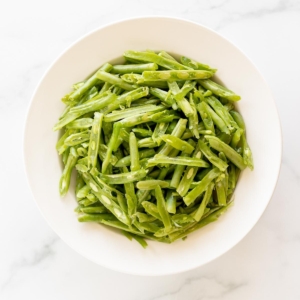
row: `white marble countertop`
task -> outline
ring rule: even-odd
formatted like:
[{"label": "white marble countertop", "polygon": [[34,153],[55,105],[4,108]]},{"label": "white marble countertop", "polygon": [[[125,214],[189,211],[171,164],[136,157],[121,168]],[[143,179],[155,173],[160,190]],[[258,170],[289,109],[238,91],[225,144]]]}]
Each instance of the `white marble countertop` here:
[{"label": "white marble countertop", "polygon": [[[90,299],[157,300],[186,299],[192,300],[223,299],[237,300],[256,299],[300,299],[300,217],[300,144],[299,140],[300,114],[299,77],[300,63],[300,2],[296,0],[257,0],[253,1],[223,0],[202,1],[190,0],[156,0],[66,1],[11,0],[1,2],[0,17],[0,84],[0,117],[1,139],[0,174],[1,190],[0,223],[1,244],[0,249],[0,299],[73,299]],[[284,146],[282,168],[277,187],[267,210],[252,231],[233,249],[218,259],[196,270],[173,276],[151,278],[127,275],[108,270],[92,263],[80,256],[62,242],[42,218],[32,198],[25,179],[22,160],[22,134],[26,110],[33,92],[43,74],[55,58],[68,46],[81,36],[103,24],[125,18],[144,15],[157,15],[176,16],[204,24],[222,34],[242,49],[259,68],[272,89],[282,122]]]}]

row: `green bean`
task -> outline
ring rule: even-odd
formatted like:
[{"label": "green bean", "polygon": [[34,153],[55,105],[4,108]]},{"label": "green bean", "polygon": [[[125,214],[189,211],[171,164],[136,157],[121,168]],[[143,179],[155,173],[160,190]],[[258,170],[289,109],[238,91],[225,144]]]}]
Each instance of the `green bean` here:
[{"label": "green bean", "polygon": [[[102,144],[99,145],[98,153],[100,158],[102,162],[105,160],[107,153],[107,151],[108,147],[106,145]],[[115,155],[111,154],[111,156],[109,162],[111,165],[115,166],[118,161],[118,159]]]},{"label": "green bean", "polygon": [[79,173],[77,173],[76,177],[75,190],[75,194],[77,202],[78,200],[77,194],[80,189],[84,186],[85,186],[85,183],[82,177]]},{"label": "green bean", "polygon": [[134,132],[132,132],[130,133],[129,142],[130,150],[131,164],[131,168],[130,166],[131,171],[137,171],[140,169],[139,156],[137,141],[136,137],[135,136]]},{"label": "green bean", "polygon": [[132,235],[133,238],[145,249],[148,245],[146,241],[141,237],[137,235]]},{"label": "green bean", "polygon": [[123,223],[129,225],[130,225],[130,221],[128,217],[125,213],[126,212],[122,211],[119,205],[111,199],[109,198],[107,193],[100,188],[100,187],[92,178],[88,173],[82,173],[83,178],[86,183],[92,190],[95,195],[104,206],[119,220]]},{"label": "green bean", "polygon": [[125,74],[120,77],[126,82],[131,84],[135,84],[145,86],[157,88],[167,88],[167,83],[162,81],[145,81],[142,75],[140,74],[136,74],[130,73],[132,74]]},{"label": "green bean", "polygon": [[239,128],[234,132],[234,134],[232,136],[231,143],[230,141],[230,146],[234,149],[236,149],[238,144],[241,139],[243,132],[244,132],[243,129]]},{"label": "green bean", "polygon": [[214,124],[210,114],[209,113],[207,109],[207,105],[205,105],[205,102],[202,102],[197,105],[197,109],[199,112],[203,122],[206,129],[211,131],[211,134],[215,135],[215,133]]},{"label": "green bean", "polygon": [[88,207],[81,207],[80,210],[82,213],[91,214],[101,214],[106,213],[109,211],[103,206],[90,206]]},{"label": "green bean", "polygon": [[201,152],[205,155],[205,156],[211,163],[222,171],[225,171],[228,166],[228,164],[221,159],[215,154],[211,151],[209,147],[206,145],[204,141],[200,140],[198,141]]},{"label": "green bean", "polygon": [[181,157],[174,157],[174,158],[158,154],[160,155],[156,155],[152,158],[148,160],[148,167],[154,166],[160,164],[170,164],[181,165],[199,167],[206,168],[210,165],[206,162],[202,160],[197,158]]},{"label": "green bean", "polygon": [[[176,189],[177,193],[182,197],[187,193],[197,173],[199,168],[196,166],[188,166],[185,171],[183,176],[180,181]],[[201,150],[200,152],[199,142],[198,142],[193,153],[192,159],[196,159],[200,160],[200,159],[202,155]],[[210,165],[205,162],[207,165],[208,168],[209,166]]]},{"label": "green bean", "polygon": [[74,146],[82,143],[83,142],[88,141],[90,139],[90,135],[89,131],[85,131],[83,132],[75,133],[70,135],[65,139],[64,144],[67,146]]},{"label": "green bean", "polygon": [[138,147],[141,148],[154,148],[158,146],[156,142],[155,143],[151,137],[149,138],[145,138],[138,141]]},{"label": "green bean", "polygon": [[98,71],[102,71],[109,72],[113,66],[107,63],[106,63],[92,76],[73,92],[68,98],[68,100],[71,104],[71,105],[79,101],[80,99],[84,94],[86,92],[92,87],[96,84],[100,82],[100,81],[96,75]]},{"label": "green bean", "polygon": [[107,114],[125,105],[130,106],[130,104],[134,101],[142,98],[148,95],[149,93],[149,88],[147,87],[141,87],[136,89],[129,92],[123,94],[111,100],[105,108],[103,107],[102,113]]},{"label": "green bean", "polygon": [[[135,193],[134,184],[131,182],[126,182],[124,183],[125,193],[125,197],[127,201],[128,214],[132,220],[132,216],[136,213],[137,207],[138,202],[137,197]],[[123,167],[123,174],[129,174],[128,169],[125,167]]]},{"label": "green bean", "polygon": [[66,125],[68,126],[65,126],[69,129],[84,129],[92,127],[93,121],[93,119],[91,118],[82,118],[73,121]]},{"label": "green bean", "polygon": [[176,210],[177,198],[174,193],[170,190],[168,190],[166,198],[166,208],[168,212],[168,213],[172,214],[176,214]]},{"label": "green bean", "polygon": [[172,146],[172,147],[181,151],[183,151],[188,154],[192,153],[194,149],[194,147],[187,142],[183,141],[175,136],[169,135],[170,134],[166,134],[161,136],[161,139],[168,144]]},{"label": "green bean", "polygon": [[105,173],[108,166],[109,165],[113,149],[114,149],[114,145],[117,143],[117,139],[119,135],[120,131],[122,125],[119,123],[114,123],[112,136],[111,137],[108,146],[106,155],[102,165],[102,173]]},{"label": "green bean", "polygon": [[108,82],[121,88],[129,91],[134,90],[134,86],[131,85],[127,83],[121,79],[116,76],[111,74],[104,71],[98,71],[96,74],[97,78],[106,82]]},{"label": "green bean", "polygon": [[90,137],[88,152],[88,164],[89,168],[92,167],[96,167],[98,152],[100,141],[100,134],[102,126],[103,116],[103,114],[99,113],[95,113],[95,115],[91,132]]},{"label": "green bean", "polygon": [[144,71],[142,74],[144,80],[150,81],[154,80],[155,81],[173,81],[188,80],[205,79],[209,78],[213,76],[213,73],[209,71],[201,70],[170,70],[168,71]]},{"label": "green bean", "polygon": [[197,198],[206,190],[208,186],[216,177],[220,175],[221,171],[218,170],[220,169],[214,168],[199,182],[199,184],[193,189],[184,197],[183,198],[184,201],[187,206],[191,205],[196,199]]},{"label": "green bean", "polygon": [[137,190],[136,197],[137,195],[138,202],[138,206],[139,206],[145,201],[150,200],[151,196],[150,195],[151,190]]},{"label": "green bean", "polygon": [[[163,117],[171,115],[173,116],[173,112],[167,111],[169,110],[165,110],[160,113],[152,112],[147,112],[143,114],[136,115],[122,119],[120,122],[120,125],[121,123],[123,127],[132,127],[141,124],[146,123],[151,121],[155,121],[159,122],[161,121]],[[164,109],[162,108],[158,109],[160,110]]]},{"label": "green bean", "polygon": [[139,224],[140,228],[147,231],[152,233],[156,233],[157,231],[161,229],[162,228],[155,223],[151,222],[144,222]]},{"label": "green bean", "polygon": [[183,86],[174,96],[174,98],[178,101],[182,100],[191,90],[193,90],[196,85],[196,82],[194,81],[188,81],[190,80],[186,81],[185,82]]},{"label": "green bean", "polygon": [[235,188],[236,184],[236,173],[235,166],[232,164],[229,165],[228,176],[228,186],[229,190],[233,192]]},{"label": "green bean", "polygon": [[138,181],[142,179],[147,175],[147,171],[143,169],[139,170],[128,173],[112,174],[112,175],[101,174],[100,178],[104,180],[106,183],[111,184],[121,184]]},{"label": "green bean", "polygon": [[68,147],[70,147],[65,144],[65,140],[71,135],[74,133],[76,133],[76,131],[71,129],[67,129],[65,132],[58,141],[56,145],[56,150],[58,151],[59,155],[60,155],[65,152],[68,148]]},{"label": "green bean", "polygon": [[61,196],[65,196],[69,188],[70,184],[71,174],[74,167],[75,166],[78,159],[78,156],[74,156],[72,152],[70,151],[66,164],[59,182],[59,191]]},{"label": "green bean", "polygon": [[162,101],[166,106],[172,106],[174,103],[175,102],[173,98],[168,97],[168,93],[167,92],[162,90],[158,88],[155,88],[151,87],[150,90],[150,94],[156,97]]},{"label": "green bean", "polygon": [[169,125],[169,123],[157,123],[153,133],[152,136],[153,141],[157,143],[158,147],[160,145],[161,141],[161,137],[166,131]]},{"label": "green bean", "polygon": [[226,196],[225,179],[225,174],[222,174],[218,176],[215,181],[216,193],[217,193],[218,203],[219,206],[226,206]]},{"label": "green bean", "polygon": [[[186,166],[184,165],[176,165],[176,167],[171,180],[170,186],[174,188],[177,188],[179,184],[183,173]],[[188,157],[189,155],[185,153],[183,153],[182,156],[184,157]]]},{"label": "green bean", "polygon": [[141,128],[134,128],[133,127],[132,132],[134,132],[138,138],[140,138],[151,137],[153,133],[152,130]]},{"label": "green bean", "polygon": [[216,126],[217,127],[223,132],[227,134],[230,134],[230,132],[224,121],[215,113],[211,107],[204,102],[203,101],[202,107],[204,107],[207,114],[209,115]]},{"label": "green bean", "polygon": [[212,183],[210,183],[207,188],[207,190],[206,190],[203,198],[201,202],[201,203],[193,216],[194,220],[197,220],[195,221],[199,222],[204,214],[205,210],[209,200],[211,197],[214,186],[214,184]]},{"label": "green bean", "polygon": [[[115,168],[116,167],[130,166],[131,160],[131,155],[129,155],[127,156],[122,158],[115,164]],[[139,155],[138,153],[140,159],[151,157],[153,157],[154,156],[156,152],[152,149],[145,149],[147,150],[143,150],[139,151]]]},{"label": "green bean", "polygon": [[224,142],[224,143],[229,145],[231,143],[232,137],[232,136],[223,132],[222,132],[218,134],[217,137],[218,138],[223,142]]},{"label": "green bean", "polygon": [[73,121],[83,115],[90,112],[96,111],[104,107],[108,104],[116,99],[116,95],[112,94],[110,94],[93,102],[87,103],[85,103],[76,107],[77,110],[73,113],[71,109],[69,113],[67,113],[65,117],[60,120],[59,121],[54,127],[53,130],[55,131],[60,129],[69,123]]},{"label": "green bean", "polygon": [[139,181],[136,186],[138,189],[143,190],[153,190],[158,185],[162,188],[168,188],[170,186],[168,182],[161,180],[146,180],[142,181]]},{"label": "green bean", "polygon": [[136,64],[118,65],[114,65],[111,70],[111,73],[121,74],[134,73],[141,73],[144,71],[148,71],[157,70],[158,68],[157,64],[153,63],[149,63],[147,64]]},{"label": "green bean", "polygon": [[232,148],[228,145],[226,144],[216,137],[210,136],[205,136],[209,143],[212,148],[220,152],[222,151],[230,161],[234,164],[240,169],[242,170],[246,168],[246,166],[243,161],[243,158]]},{"label": "green bean", "polygon": [[197,230],[207,225],[212,222],[216,221],[222,214],[226,212],[230,205],[223,207],[218,209],[206,217],[201,220],[200,221],[200,222],[192,224],[192,226],[190,226],[185,230],[180,231],[176,232],[173,234],[169,235],[171,242],[173,242],[178,239],[181,239],[185,237],[189,234],[196,230]]},{"label": "green bean", "polygon": [[123,56],[127,59],[131,59],[139,61],[156,63],[158,65],[168,69],[181,70],[186,70],[190,69],[190,68],[183,65],[174,60],[165,58],[158,55],[154,53],[144,52],[134,51],[131,50],[124,52]]},{"label": "green bean", "polygon": [[125,118],[129,117],[133,115],[137,115],[142,114],[147,112],[151,112],[163,110],[164,108],[163,106],[149,105],[144,105],[144,106],[129,108],[119,111],[115,111],[109,114],[105,115],[104,120],[106,122],[111,122],[118,121]]},{"label": "green bean", "polygon": [[239,126],[243,131],[242,136],[241,134],[242,150],[244,163],[245,163],[252,171],[254,167],[253,164],[253,159],[251,150],[247,142],[246,137],[246,129],[244,121],[242,117],[239,113],[235,111],[231,111],[230,113]]},{"label": "green bean", "polygon": [[99,95],[103,94],[107,91],[111,89],[112,86],[113,85],[107,82],[106,81],[99,92]]},{"label": "green bean", "polygon": [[154,220],[158,220],[155,217],[147,215],[147,214],[139,212],[137,212],[136,215],[140,223],[151,222],[156,221]]},{"label": "green bean", "polygon": [[108,226],[119,229],[135,234],[140,234],[140,232],[136,230],[133,229],[131,225],[130,227],[126,225],[120,221],[110,220],[101,220],[100,224],[101,223]]},{"label": "green bean", "polygon": [[181,63],[186,66],[196,70],[205,70],[210,71],[215,73],[217,70],[218,69],[214,69],[209,66],[198,62],[187,57],[183,56],[181,58]]},{"label": "green bean", "polygon": [[198,129],[198,124],[199,122],[198,115],[196,107],[196,103],[194,102],[194,98],[192,94],[190,92],[190,97],[189,102],[191,107],[193,111],[193,113],[190,117],[189,115],[189,128],[192,132],[194,137],[196,137],[198,140],[200,137],[200,133]]},{"label": "green bean", "polygon": [[162,220],[162,219],[159,213],[158,209],[156,205],[150,202],[146,201],[142,202],[142,205],[147,213],[152,216],[156,218],[157,219]]},{"label": "green bean", "polygon": [[98,223],[104,220],[114,220],[112,221],[118,220],[113,216],[115,215],[104,213],[100,213],[102,214],[84,214],[79,216],[78,219],[79,222],[98,222]]},{"label": "green bean", "polygon": [[203,87],[209,90],[216,95],[222,97],[231,101],[237,101],[241,99],[241,97],[235,94],[235,93],[228,89],[224,87],[209,79],[202,79],[198,81]]},{"label": "green bean", "polygon": [[[180,138],[184,132],[186,128],[187,120],[185,119],[179,119],[179,120],[173,130],[171,134],[173,136]],[[172,151],[173,147],[167,144],[165,144],[159,152],[159,154],[163,155],[167,155]]]},{"label": "green bean", "polygon": [[161,187],[158,184],[155,189],[155,195],[157,202],[157,208],[162,221],[164,225],[166,231],[170,231],[172,227],[171,219],[169,214],[166,208],[166,203],[162,193]]},{"label": "green bean", "polygon": [[209,97],[205,97],[205,101],[213,108],[216,113],[224,122],[231,132],[239,128],[237,124],[234,120],[233,118],[228,111],[222,104],[218,99],[213,96]]},{"label": "green bean", "polygon": [[160,51],[158,55],[167,59],[171,60],[176,61],[176,59],[170,55],[170,54],[165,51]]},{"label": "green bean", "polygon": [[87,185],[85,185],[77,191],[76,196],[79,199],[86,198],[88,194],[89,194],[91,190],[89,186]]}]

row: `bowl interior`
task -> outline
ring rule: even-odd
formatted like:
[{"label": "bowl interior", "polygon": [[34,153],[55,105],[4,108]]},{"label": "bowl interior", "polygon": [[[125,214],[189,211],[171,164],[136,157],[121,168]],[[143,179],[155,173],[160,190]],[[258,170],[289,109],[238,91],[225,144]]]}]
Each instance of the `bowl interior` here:
[{"label": "bowl interior", "polygon": [[[58,58],[45,75],[34,94],[28,114],[24,139],[24,153],[26,173],[33,195],[40,210],[50,225],[67,244],[87,258],[99,264],[112,269],[128,273],[144,275],[163,275],[185,271],[202,265],[223,254],[243,238],[255,224],[268,204],[276,183],[280,165],[281,153],[281,143],[280,126],[275,105],[268,87],[258,71],[243,53],[228,41],[205,27],[189,22],[177,19],[156,17],[135,19],[119,22],[97,30],[86,36],[72,46]],[[113,62],[127,49],[140,50],[150,49],[157,50],[165,50],[171,53],[187,56],[217,68],[218,78],[228,87],[243,97],[237,105],[245,120],[247,128],[247,138],[253,152],[255,168],[253,172],[246,170],[242,173],[235,195],[235,204],[217,221],[193,233],[184,241],[178,241],[170,245],[149,241],[149,247],[145,250],[135,243],[129,241],[117,232],[100,225],[78,223],[74,210],[76,203],[72,187],[66,197],[61,199],[58,192],[58,184],[61,173],[61,163],[55,148],[59,133],[51,130],[64,108],[61,97],[69,91],[72,84],[85,78],[105,62]]]}]

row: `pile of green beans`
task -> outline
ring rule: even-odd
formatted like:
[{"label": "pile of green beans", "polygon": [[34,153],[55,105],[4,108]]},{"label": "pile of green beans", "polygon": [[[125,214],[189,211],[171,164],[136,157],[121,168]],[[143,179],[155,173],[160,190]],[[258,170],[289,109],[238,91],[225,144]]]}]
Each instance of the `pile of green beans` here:
[{"label": "pile of green beans", "polygon": [[64,196],[69,188],[72,170],[77,170],[75,195],[78,203],[76,210],[79,222],[96,222],[119,229],[129,239],[134,239],[144,247],[148,246],[145,239],[169,243],[181,239],[185,239],[188,234],[216,220],[232,203],[234,191],[241,171],[248,167],[253,170],[252,154],[246,139],[246,129],[242,116],[235,110],[234,102],[240,100],[240,96],[211,80],[217,70],[184,56],[177,60],[167,52],[139,51],[129,51],[124,52],[125,63],[121,65],[105,64],[88,79],[73,85],[73,90],[61,99],[67,106],[53,130],[62,130],[62,135],[57,143],[56,148],[62,159],[64,168],[59,184],[60,195]]}]

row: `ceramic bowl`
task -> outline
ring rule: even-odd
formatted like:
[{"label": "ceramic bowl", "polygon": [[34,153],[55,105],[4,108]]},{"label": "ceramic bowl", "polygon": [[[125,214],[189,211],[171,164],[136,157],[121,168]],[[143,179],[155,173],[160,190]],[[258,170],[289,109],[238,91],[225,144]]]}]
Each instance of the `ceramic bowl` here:
[{"label": "ceramic bowl", "polygon": [[[276,184],[281,162],[281,135],[280,124],[275,104],[268,86],[260,73],[250,60],[233,44],[217,33],[201,25],[180,19],[161,17],[145,17],[117,22],[100,28],[84,36],[70,47],[53,63],[40,82],[33,96],[28,112],[24,136],[24,158],[27,177],[34,198],[42,214],[56,233],[73,249],[90,260],[102,266],[122,272],[141,275],[164,275],[187,271],[205,264],[220,256],[237,244],[254,226],[262,214],[270,200]],[[58,185],[62,170],[61,160],[55,149],[59,133],[51,130],[65,107],[60,98],[68,92],[73,83],[80,81],[90,75],[104,63],[118,60],[127,49],[140,50],[164,50],[175,55],[184,55],[217,68],[218,79],[242,97],[237,106],[244,118],[247,128],[247,138],[253,152],[255,168],[252,172],[248,169],[242,172],[235,194],[235,204],[217,221],[193,233],[184,241],[178,241],[173,244],[166,244],[150,241],[146,251],[135,242],[131,242],[118,232],[101,225],[88,223],[79,223],[74,212],[76,202],[72,186],[65,198],[59,198]]]}]

